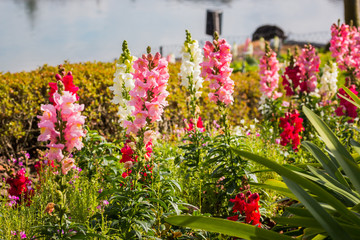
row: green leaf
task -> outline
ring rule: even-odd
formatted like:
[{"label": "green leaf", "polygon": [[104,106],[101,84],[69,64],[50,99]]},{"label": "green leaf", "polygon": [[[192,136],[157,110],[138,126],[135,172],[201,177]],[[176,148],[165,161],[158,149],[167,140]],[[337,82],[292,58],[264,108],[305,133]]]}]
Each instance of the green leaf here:
[{"label": "green leaf", "polygon": [[284,210],[291,213],[297,216],[304,217],[306,217],[313,218],[313,217],[309,211],[310,210],[304,209],[306,208],[296,207],[288,207]]},{"label": "green leaf", "polygon": [[316,239],[320,240],[324,239],[329,236],[325,233],[326,234],[322,234],[325,232],[322,230],[321,230],[314,228],[309,227],[308,229],[307,227],[304,231],[303,239],[312,239],[312,240]]},{"label": "green leaf", "polygon": [[[283,217],[274,217],[273,220],[279,224],[286,224],[292,226],[299,226],[314,229],[318,229],[321,233],[324,230],[317,220],[313,219],[315,218],[303,217],[293,217],[289,218]],[[349,233],[351,237],[349,238],[345,238],[345,237],[344,233],[342,239],[358,239],[360,238],[360,227],[341,223],[338,224]]]},{"label": "green leaf", "polygon": [[342,86],[343,90],[354,100],[352,100],[340,94],[339,95],[346,100],[352,103],[359,108],[360,108],[360,101],[359,97],[346,87],[344,86]]},{"label": "green leaf", "polygon": [[323,167],[327,172],[328,174],[334,178],[337,178],[339,182],[348,187],[350,187],[338,169],[328,157],[314,144],[310,142],[304,141],[303,143],[302,141],[302,146],[306,148],[315,158]]},{"label": "green leaf", "polygon": [[360,155],[360,143],[359,143],[356,141],[352,139],[351,138],[350,142],[354,150]]},{"label": "green leaf", "polygon": [[336,193],[343,196],[344,197],[350,201],[355,205],[360,203],[360,199],[358,194],[350,189],[344,186],[334,179],[317,169],[310,166],[308,166],[310,171],[322,181],[321,185],[322,184]]},{"label": "green leaf", "polygon": [[298,200],[297,199],[297,198],[288,188],[285,183],[282,182],[274,179],[267,179],[264,184],[250,182],[249,184],[252,185],[268,189],[271,189],[276,191],[292,199]]},{"label": "green leaf", "polygon": [[[304,190],[295,183],[289,179],[283,176],[284,181],[291,190],[298,198],[310,212],[314,217],[332,238],[340,240],[346,239],[350,239],[350,237],[344,230],[326,210],[320,206],[320,204],[314,199]],[[299,226],[304,226],[300,224]]]},{"label": "green leaf", "polygon": [[159,204],[163,207],[166,212],[168,211],[168,207],[166,205],[162,200],[153,198],[148,198],[148,201],[153,202],[155,202]]},{"label": "green leaf", "polygon": [[288,240],[292,239],[291,237],[284,235],[279,234],[275,232],[269,231],[255,226],[233,221],[222,219],[214,218],[199,216],[173,216],[165,219],[165,221],[173,225],[181,226],[196,229],[200,229],[211,232],[215,232],[225,234],[231,236],[238,237],[246,239],[267,239],[271,240],[275,239],[280,240]]},{"label": "green leaf", "polygon": [[348,178],[349,178],[357,191],[360,192],[360,169],[356,164],[352,156],[340,142],[326,124],[314,113],[310,110],[304,106],[303,111],[307,117],[313,125],[318,132],[321,137],[324,141],[326,145],[333,154],[340,165],[343,169]]}]

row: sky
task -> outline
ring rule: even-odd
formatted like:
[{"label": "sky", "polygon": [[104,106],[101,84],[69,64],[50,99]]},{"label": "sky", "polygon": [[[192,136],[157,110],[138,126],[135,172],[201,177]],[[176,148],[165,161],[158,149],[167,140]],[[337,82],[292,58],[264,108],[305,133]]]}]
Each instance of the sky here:
[{"label": "sky", "polygon": [[0,0],[0,71],[7,72],[30,71],[44,64],[55,65],[61,64],[65,59],[71,62],[90,61],[111,61],[119,57],[123,40],[127,40],[132,54],[139,56],[146,51],[146,46],[151,46],[154,51],[158,51],[160,46],[164,46],[164,53],[177,52],[185,39],[185,28],[190,31],[194,39],[201,40],[210,39],[205,33],[206,10],[222,10],[222,35],[231,43],[241,44],[245,41],[246,37],[250,37],[257,27],[266,24],[276,25],[292,36],[314,36],[324,41],[328,33],[330,38],[330,26],[339,19],[343,21],[343,4],[341,0],[222,0],[90,0]]}]

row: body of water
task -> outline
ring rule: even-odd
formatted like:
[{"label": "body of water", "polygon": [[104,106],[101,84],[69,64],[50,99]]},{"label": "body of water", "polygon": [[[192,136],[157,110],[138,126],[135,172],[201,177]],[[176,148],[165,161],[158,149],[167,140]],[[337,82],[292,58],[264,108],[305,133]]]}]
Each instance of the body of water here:
[{"label": "body of water", "polygon": [[228,38],[230,43],[236,42],[241,43],[246,37],[250,37],[257,27],[266,24],[276,25],[283,29],[286,34],[304,36],[319,33],[330,33],[330,26],[339,19],[343,21],[343,0],[200,0],[0,0],[0,71],[7,72],[14,72],[34,69],[46,63],[50,65],[57,65],[68,59],[70,62],[89,61],[111,61],[121,55],[121,45],[123,40],[127,40],[132,54],[139,56],[146,51],[148,45],[152,47],[153,51],[158,51],[160,46],[164,46],[167,54],[185,41],[185,28],[192,33],[194,39],[203,40],[210,37],[205,35],[206,9],[222,10],[222,36]]}]

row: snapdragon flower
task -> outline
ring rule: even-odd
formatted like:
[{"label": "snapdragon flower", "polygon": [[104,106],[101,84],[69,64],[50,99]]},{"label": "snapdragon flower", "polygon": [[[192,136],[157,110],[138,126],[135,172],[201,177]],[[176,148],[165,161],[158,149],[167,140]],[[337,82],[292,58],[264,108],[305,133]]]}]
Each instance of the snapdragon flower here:
[{"label": "snapdragon flower", "polygon": [[201,73],[201,68],[200,64],[203,60],[203,56],[197,40],[191,40],[191,35],[186,29],[186,40],[184,43],[182,50],[182,62],[179,75],[181,79],[181,85],[188,89],[191,95],[193,95],[197,98],[201,97],[201,92],[198,90],[202,87],[203,79],[200,75]]},{"label": "snapdragon flower", "polygon": [[276,53],[270,49],[268,45],[266,43],[266,48],[265,53],[261,59],[260,58],[260,63],[259,67],[260,69],[259,73],[260,77],[260,90],[263,94],[263,101],[264,103],[264,98],[273,99],[277,99],[277,98],[282,96],[282,93],[275,91],[278,87],[279,77],[278,70],[279,72],[279,63],[276,57]]},{"label": "snapdragon flower", "polygon": [[210,101],[217,103],[222,103],[226,105],[233,103],[234,81],[229,78],[232,72],[230,65],[232,59],[232,55],[230,51],[231,46],[227,43],[225,39],[218,39],[219,37],[216,32],[213,43],[207,41],[203,49],[204,51],[204,62],[201,63],[202,69],[201,75],[206,80],[210,82],[209,87],[214,92],[210,92],[209,95]]},{"label": "snapdragon flower", "polygon": [[314,92],[315,93],[319,92],[318,91],[317,86],[317,72],[319,72],[320,59],[317,54],[315,48],[311,45],[306,45],[302,50],[301,54],[298,58],[298,64],[300,71],[300,77],[301,81],[300,86],[300,92],[305,92],[309,94]]},{"label": "snapdragon flower", "polygon": [[135,88],[129,92],[131,99],[128,104],[134,107],[134,111],[131,113],[135,120],[131,121],[125,120],[124,125],[127,129],[128,134],[131,132],[136,135],[139,130],[145,127],[148,122],[152,123],[157,121],[161,121],[161,116],[164,110],[162,109],[169,103],[165,100],[169,93],[166,89],[168,83],[169,75],[167,67],[168,63],[165,59],[161,57],[160,53],[156,53],[154,57],[148,49],[148,55],[144,55],[135,61],[133,66],[135,70],[133,74],[135,81]]},{"label": "snapdragon flower", "polygon": [[[82,104],[75,103],[79,98],[77,94],[71,91],[64,91],[64,78],[67,82],[66,77],[62,78],[57,76],[55,77],[58,79],[56,89],[52,83],[51,86],[51,98],[53,105],[50,104],[41,106],[41,110],[43,111],[43,115],[37,117],[41,120],[38,126],[41,130],[41,133],[37,141],[51,141],[46,145],[50,149],[47,156],[48,160],[56,160],[61,163],[66,168],[66,164],[63,159],[69,156],[75,147],[79,150],[83,147],[82,139],[85,135],[85,131],[82,129],[85,122],[85,116],[81,115],[81,113],[84,109],[84,105]],[[72,90],[78,90],[78,88],[72,84],[72,76],[70,72],[67,75],[68,79],[71,75],[71,85],[68,81],[68,83]],[[68,172],[63,170],[64,175]]]},{"label": "snapdragon flower", "polygon": [[321,86],[319,90],[319,94],[326,97],[330,98],[337,93],[337,83],[338,71],[337,64],[335,63],[333,63],[329,65],[325,65],[323,70],[323,74],[320,79],[320,82]]},{"label": "snapdragon flower", "polygon": [[132,66],[136,58],[133,56],[131,56],[126,41],[123,41],[123,52],[120,57],[116,66],[116,72],[114,73],[113,86],[110,87],[114,94],[114,98],[112,100],[113,104],[119,104],[118,109],[119,120],[122,124],[125,120],[130,120],[130,114],[134,111],[134,107],[129,105],[130,97],[129,93],[135,86],[133,77],[132,73],[134,70]]},{"label": "snapdragon flower", "polygon": [[[360,34],[359,29],[354,26],[350,26],[346,24],[339,25],[333,24],[331,27],[331,34],[330,47],[329,49],[332,53],[332,57],[335,57],[337,63],[340,69],[344,71],[348,71],[354,77],[360,79]],[[352,79],[353,81],[356,79]]]}]

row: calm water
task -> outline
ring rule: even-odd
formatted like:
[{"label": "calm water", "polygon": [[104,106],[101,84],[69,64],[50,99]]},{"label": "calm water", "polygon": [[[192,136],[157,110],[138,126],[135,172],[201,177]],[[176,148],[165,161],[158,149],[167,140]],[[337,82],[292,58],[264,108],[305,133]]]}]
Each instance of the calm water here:
[{"label": "calm water", "polygon": [[185,40],[185,29],[189,29],[195,39],[201,40],[206,39],[205,31],[206,9],[219,9],[223,11],[222,35],[228,38],[231,43],[236,41],[240,43],[248,36],[250,37],[256,28],[264,24],[275,24],[282,28],[286,33],[294,33],[301,34],[317,32],[329,32],[330,25],[339,19],[343,20],[343,0],[337,0],[205,0],[38,0],[0,0],[0,71],[8,71],[13,72],[35,69],[45,63],[56,66],[66,60],[71,62],[86,61],[111,61],[121,55],[121,44],[124,39],[128,41],[131,52],[135,55],[139,55],[145,52],[146,46],[150,45],[154,50],[158,51],[160,45],[164,45],[164,53],[169,53]]}]

